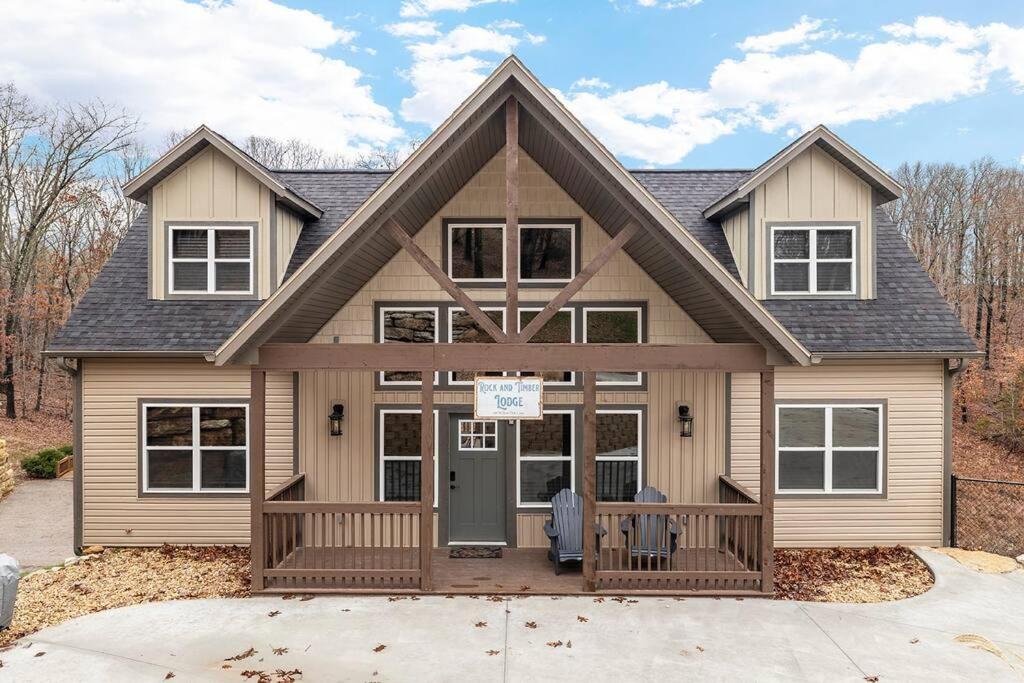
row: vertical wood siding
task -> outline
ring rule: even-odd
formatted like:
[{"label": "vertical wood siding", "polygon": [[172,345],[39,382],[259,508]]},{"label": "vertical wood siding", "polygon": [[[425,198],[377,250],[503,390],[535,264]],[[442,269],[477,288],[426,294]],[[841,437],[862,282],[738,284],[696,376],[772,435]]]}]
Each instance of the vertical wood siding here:
[{"label": "vertical wood siding", "polygon": [[[249,398],[249,368],[217,368],[203,361],[170,359],[164,360],[87,359],[82,362],[82,456],[84,544],[124,545],[193,544],[248,544],[250,518],[248,497],[189,496],[185,497],[140,497],[138,493],[138,398]],[[270,373],[267,382],[267,490],[277,486],[292,474],[292,377],[290,373]]]},{"label": "vertical wood siding", "polygon": [[[832,496],[817,499],[776,497],[775,540],[779,547],[830,546],[864,546],[877,544],[942,545],[943,425],[943,371],[940,363],[924,363],[827,365],[809,368],[776,368],[776,399],[805,399],[827,401],[833,399],[887,399],[887,495],[885,499]],[[732,477],[754,492],[759,491],[758,460],[758,377],[752,373],[732,375],[731,454]]]},{"label": "vertical wood siding", "polygon": [[208,147],[154,187],[152,195],[152,231],[150,237],[151,298],[162,299],[166,296],[166,277],[167,255],[165,221],[242,221],[257,223],[257,261],[256,268],[259,298],[267,298],[277,283],[270,283],[270,214],[273,202],[271,191],[216,149]]},{"label": "vertical wood siding", "polygon": [[847,221],[859,225],[858,242],[858,279],[860,299],[874,299],[874,274],[873,263],[875,247],[873,229],[873,204],[871,187],[828,154],[817,147],[811,147],[754,189],[755,239],[753,271],[755,296],[765,299],[770,289],[766,265],[768,256],[767,225],[772,222],[797,221]]},{"label": "vertical wood siding", "polygon": [[276,289],[282,282],[303,225],[303,218],[279,204],[276,208],[276,235],[272,237],[276,238],[276,280],[271,287]]},{"label": "vertical wood siding", "polygon": [[745,208],[734,213],[723,220],[721,225],[739,272],[741,281],[744,285],[748,287],[749,273],[749,244],[750,240],[749,219],[749,210]]}]

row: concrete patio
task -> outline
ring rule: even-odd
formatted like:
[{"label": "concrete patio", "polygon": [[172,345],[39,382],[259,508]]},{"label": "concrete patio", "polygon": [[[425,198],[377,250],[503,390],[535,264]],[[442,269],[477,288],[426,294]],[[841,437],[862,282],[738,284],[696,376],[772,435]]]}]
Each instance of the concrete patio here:
[{"label": "concrete patio", "polygon": [[[549,680],[552,676],[589,681],[671,679],[848,680],[1021,680],[1024,676],[1024,570],[1000,575],[977,573],[940,554],[925,550],[922,554],[937,573],[937,585],[926,594],[903,601],[872,605],[815,604],[754,599],[646,598],[596,601],[592,597],[456,598],[316,597],[310,600],[271,598],[155,603],[94,614],[39,632],[0,654],[0,680],[37,681],[163,680],[169,672],[179,681],[239,681],[243,671],[262,671],[279,681],[276,671],[301,670],[305,681]],[[225,661],[252,648],[257,652],[240,660]]]}]

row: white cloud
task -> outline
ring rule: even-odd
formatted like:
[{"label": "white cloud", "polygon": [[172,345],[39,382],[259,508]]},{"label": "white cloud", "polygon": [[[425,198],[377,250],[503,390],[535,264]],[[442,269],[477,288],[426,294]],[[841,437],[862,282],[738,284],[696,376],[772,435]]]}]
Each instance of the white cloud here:
[{"label": "white cloud", "polygon": [[496,3],[508,3],[514,0],[405,0],[400,7],[400,17],[424,17],[440,11],[453,11],[462,12],[480,5]]},{"label": "white cloud", "polygon": [[607,82],[597,77],[584,77],[576,80],[570,87],[571,90],[588,89],[600,89],[604,90],[612,87]]},{"label": "white cloud", "polygon": [[[635,0],[636,5],[643,8],[658,8],[667,9],[690,8],[700,4],[704,0]],[[622,8],[617,0],[610,0],[617,9]]]},{"label": "white cloud", "polygon": [[428,37],[438,35],[439,22],[429,21],[409,21],[405,22],[400,22],[383,26],[385,30],[392,35],[399,37]]},{"label": "white cloud", "polygon": [[388,109],[375,100],[360,71],[339,58],[325,56],[325,49],[354,46],[355,33],[311,12],[292,9],[267,0],[240,0],[197,4],[178,0],[89,0],[54,0],[45,4],[0,0],[0,81],[12,81],[27,94],[47,100],[82,100],[96,97],[124,106],[141,117],[150,142],[160,141],[167,132],[206,123],[233,138],[252,134],[301,139],[338,153],[351,154],[398,139],[402,134]]},{"label": "white cloud", "polygon": [[737,44],[738,48],[745,52],[774,52],[784,47],[794,45],[801,45],[817,38],[820,34],[819,30],[823,24],[823,20],[811,18],[805,15],[800,17],[799,21],[790,28],[783,30],[760,35],[750,36]]}]

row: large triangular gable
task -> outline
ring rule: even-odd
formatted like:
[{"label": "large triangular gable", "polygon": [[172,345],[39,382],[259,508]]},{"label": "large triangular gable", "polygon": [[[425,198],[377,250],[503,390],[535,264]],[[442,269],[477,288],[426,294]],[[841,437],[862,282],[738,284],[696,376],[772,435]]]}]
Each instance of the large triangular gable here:
[{"label": "large triangular gable", "polygon": [[252,360],[252,351],[264,342],[306,342],[399,248],[381,228],[391,218],[414,232],[427,222],[505,143],[503,104],[510,95],[520,102],[519,145],[613,237],[630,222],[641,227],[624,249],[718,342],[760,342],[781,361],[809,364],[811,354],[603,147],[513,55],[504,61],[464,103],[397,169],[215,353],[217,364]]}]

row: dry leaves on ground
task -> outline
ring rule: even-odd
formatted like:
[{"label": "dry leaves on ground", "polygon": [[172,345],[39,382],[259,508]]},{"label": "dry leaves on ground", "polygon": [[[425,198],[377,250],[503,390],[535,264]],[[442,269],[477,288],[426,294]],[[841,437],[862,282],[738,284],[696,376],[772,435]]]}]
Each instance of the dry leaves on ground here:
[{"label": "dry leaves on ground", "polygon": [[0,633],[0,646],[49,626],[89,613],[136,604],[168,600],[248,596],[250,587],[249,558],[247,549],[232,547],[180,547],[164,546],[160,548],[130,549],[108,549],[100,556],[52,571],[40,571],[24,577],[20,583],[14,618],[10,628]]},{"label": "dry leaves on ground", "polygon": [[799,550],[775,549],[775,599],[833,602],[866,603],[900,599],[920,594],[928,590],[933,584],[933,579],[925,564],[906,547],[889,547],[806,549]]}]

